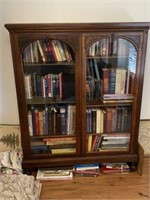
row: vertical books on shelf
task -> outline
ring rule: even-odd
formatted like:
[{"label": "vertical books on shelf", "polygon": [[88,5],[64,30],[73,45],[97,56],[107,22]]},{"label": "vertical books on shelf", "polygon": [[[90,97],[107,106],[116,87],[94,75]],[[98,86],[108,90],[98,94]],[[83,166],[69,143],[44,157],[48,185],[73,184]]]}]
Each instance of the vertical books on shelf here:
[{"label": "vertical books on shelf", "polygon": [[[86,110],[86,121],[87,143],[86,141],[87,152],[104,151],[120,151],[129,150],[130,135],[131,123],[131,117],[133,98],[133,91],[134,73],[129,70],[127,65],[123,67],[118,66],[117,56],[121,56],[126,59],[129,53],[128,51],[128,47],[123,47],[122,45],[126,46],[122,40],[112,36],[112,37],[98,41],[91,45],[89,48],[87,55],[87,98],[88,106]],[[97,93],[95,83],[97,81],[99,81],[99,89],[98,87],[99,95],[97,99],[96,96]],[[94,101],[100,102],[100,98],[102,100],[103,106],[96,104],[94,107]],[[121,105],[111,105],[119,103]],[[90,107],[90,102],[92,103],[92,107]],[[91,80],[89,82],[89,76]]]},{"label": "vertical books on shelf", "polygon": [[47,135],[66,135],[75,134],[75,106],[73,105],[58,105],[54,106],[48,105],[43,106],[43,110],[42,107],[38,108],[38,107],[32,105],[31,108],[32,109],[28,111],[28,122],[29,126],[30,136]]},{"label": "vertical books on shelf", "polygon": [[[25,92],[28,105],[28,121],[30,140],[31,150],[32,154],[46,153],[50,154],[67,153],[76,153],[75,142],[74,144],[75,136],[70,144],[68,135],[75,135],[75,110],[74,99],[71,104],[69,100],[66,101],[66,98],[70,98],[74,97],[74,77],[73,62],[73,54],[71,49],[68,44],[65,43],[58,40],[52,40],[49,38],[45,38],[38,40],[32,42],[25,48],[23,53],[24,69],[24,76]],[[49,140],[51,136],[54,137],[53,142]],[[69,73],[67,69],[65,69],[69,67]],[[69,88],[69,87],[71,87],[71,93]],[[46,139],[45,136],[50,137]],[[62,145],[60,141],[64,142]],[[58,136],[62,136],[59,139]],[[70,71],[70,66],[71,68],[71,74]]]},{"label": "vertical books on shelf", "polygon": [[70,48],[69,45],[58,40],[52,40],[48,38],[44,38],[46,39],[37,40],[31,43],[24,49],[23,58],[24,63],[39,63],[44,62],[42,63],[49,62],[71,62],[73,59],[72,53]]},{"label": "vertical books on shelf", "polygon": [[114,37],[113,35],[111,36],[104,38],[106,39],[101,39],[94,43],[89,47],[88,53],[88,57],[97,57],[102,56],[100,57],[111,56],[115,56],[113,57],[122,56],[128,56],[129,54],[129,46],[126,45],[126,41],[120,38]]},{"label": "vertical books on shelf", "polygon": [[130,91],[134,89],[130,88],[133,87],[133,79],[132,77],[134,76],[133,73],[128,70],[127,70],[124,68],[103,68],[102,71],[102,82],[103,88],[102,92],[104,95],[107,94],[129,94]]},{"label": "vertical books on shelf", "polygon": [[[105,143],[105,149],[110,146],[113,147],[113,150],[119,150],[119,148],[124,150],[128,148],[129,144],[130,133],[131,125],[131,106],[111,106],[104,108],[96,108],[98,109],[88,108],[87,111],[88,111],[86,117],[87,117],[87,121],[86,125],[87,129],[87,151],[90,152],[100,151],[100,150],[104,149],[103,144],[103,139],[105,135],[106,138],[107,134],[109,139],[109,136],[113,137],[115,137],[111,140],[110,141],[108,146],[107,147]],[[110,143],[112,140],[112,143],[114,139],[115,143],[115,146],[114,144],[110,145]],[[121,140],[124,140],[124,137],[126,140],[122,145]],[[101,113],[101,116],[98,114]],[[110,150],[110,148],[107,149]]]},{"label": "vertical books on shelf", "polygon": [[128,106],[111,106],[104,108],[87,108],[86,121],[86,132],[89,133],[93,133],[100,134],[106,132],[123,132],[130,131],[131,123],[131,107],[130,105]]},{"label": "vertical books on shelf", "polygon": [[62,79],[62,73],[56,74],[51,74],[49,73],[43,76],[38,74],[35,72],[33,73],[27,74],[26,73],[24,77],[25,81],[25,85],[26,97],[27,99],[31,99],[34,97],[50,97],[54,99],[62,99]]}]

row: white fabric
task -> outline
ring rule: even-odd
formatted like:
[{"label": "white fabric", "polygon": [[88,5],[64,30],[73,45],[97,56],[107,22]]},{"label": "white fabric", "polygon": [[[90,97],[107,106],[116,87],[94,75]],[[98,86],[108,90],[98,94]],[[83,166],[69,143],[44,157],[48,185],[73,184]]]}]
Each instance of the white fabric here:
[{"label": "white fabric", "polygon": [[9,175],[7,174],[3,174],[5,175],[0,175],[0,200],[35,200],[39,200],[40,195],[41,191],[41,184],[38,180],[37,182],[34,177],[29,175],[21,174],[18,175],[14,174]]}]

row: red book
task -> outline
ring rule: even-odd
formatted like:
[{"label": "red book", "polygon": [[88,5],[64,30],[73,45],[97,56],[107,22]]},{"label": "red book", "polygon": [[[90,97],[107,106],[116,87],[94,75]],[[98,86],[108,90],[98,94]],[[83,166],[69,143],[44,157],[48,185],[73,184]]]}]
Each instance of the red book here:
[{"label": "red book", "polygon": [[34,117],[35,121],[34,119],[35,127],[35,134],[38,135],[40,134],[39,129],[39,112],[36,108],[35,110],[34,113]]},{"label": "red book", "polygon": [[125,163],[107,163],[109,164],[105,164],[101,167],[101,171],[104,173],[120,173],[129,172],[130,171],[130,167]]},{"label": "red book", "polygon": [[102,69],[103,79],[103,84],[102,93],[105,94],[109,94],[109,69],[108,68],[104,68]]},{"label": "red book", "polygon": [[106,108],[106,132],[108,132],[106,133],[111,132],[112,116],[112,108]]}]

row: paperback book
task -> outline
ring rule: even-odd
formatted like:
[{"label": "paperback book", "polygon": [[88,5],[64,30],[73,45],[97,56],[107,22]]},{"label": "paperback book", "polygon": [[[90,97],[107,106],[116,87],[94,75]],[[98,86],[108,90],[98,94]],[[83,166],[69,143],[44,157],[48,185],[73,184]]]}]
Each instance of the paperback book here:
[{"label": "paperback book", "polygon": [[40,181],[55,180],[72,180],[73,178],[73,174],[72,169],[38,169],[36,179]]}]

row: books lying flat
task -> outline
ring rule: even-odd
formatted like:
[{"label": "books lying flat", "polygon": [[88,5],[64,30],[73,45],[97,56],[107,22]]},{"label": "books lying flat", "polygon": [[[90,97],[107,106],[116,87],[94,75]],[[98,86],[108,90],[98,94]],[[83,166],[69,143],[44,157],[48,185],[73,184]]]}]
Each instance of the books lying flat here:
[{"label": "books lying flat", "polygon": [[68,153],[72,154],[70,153],[76,153],[76,148],[65,148],[63,149],[51,149],[52,154],[70,154]]},{"label": "books lying flat", "polygon": [[73,169],[73,174],[76,176],[95,176],[93,177],[99,176],[100,172],[99,171],[99,163],[91,163],[89,164],[76,164]]},{"label": "books lying flat", "polygon": [[112,103],[133,103],[133,99],[106,99],[108,100],[104,99],[106,100],[101,101],[106,104],[109,103],[107,104]]},{"label": "books lying flat", "polygon": [[73,167],[77,170],[86,170],[95,169],[99,169],[99,163],[91,163],[87,164],[77,164]]},{"label": "books lying flat", "polygon": [[89,170],[74,170],[73,173],[74,176],[85,176],[96,177],[100,175],[99,169],[93,169]]},{"label": "books lying flat", "polygon": [[72,180],[73,178],[73,174],[72,169],[38,169],[36,179],[41,181],[54,180]]},{"label": "books lying flat", "polygon": [[130,168],[128,164],[126,163],[103,163],[102,168],[101,166],[101,171],[104,173],[108,173],[106,174],[111,173],[126,173],[130,171]]},{"label": "books lying flat", "polygon": [[103,96],[103,100],[133,100],[133,95],[129,94],[104,94]]}]

